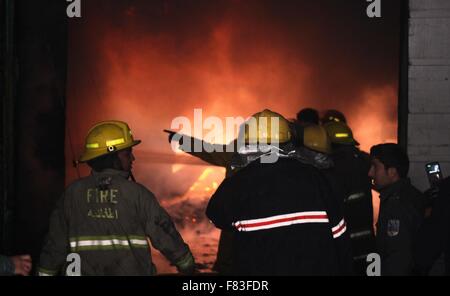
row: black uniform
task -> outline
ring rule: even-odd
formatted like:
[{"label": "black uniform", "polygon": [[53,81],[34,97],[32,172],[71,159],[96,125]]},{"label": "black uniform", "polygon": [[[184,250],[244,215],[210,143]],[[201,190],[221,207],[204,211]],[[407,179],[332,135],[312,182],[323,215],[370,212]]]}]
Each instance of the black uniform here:
[{"label": "black uniform", "polygon": [[207,208],[207,215],[219,229],[232,229],[234,233],[232,274],[245,275],[332,275],[348,273],[351,260],[349,250],[345,221],[339,212],[338,207],[331,195],[329,186],[321,172],[312,166],[303,164],[293,159],[280,158],[274,163],[261,163],[257,160],[223,181],[211,199]]},{"label": "black uniform", "polygon": [[379,216],[377,224],[377,235],[376,237],[378,252],[381,257],[381,275],[411,275],[413,267],[413,253],[414,241],[417,237],[418,231],[423,220],[424,212],[424,198],[421,192],[411,185],[409,179],[402,179],[380,191],[380,207]]},{"label": "black uniform", "polygon": [[424,221],[424,223],[419,232],[415,254],[416,271],[420,274],[425,275],[429,272],[433,264],[443,252],[445,257],[445,274],[450,276],[450,178],[445,178],[439,186],[439,194],[433,204],[431,216]]},{"label": "black uniform", "polygon": [[335,184],[338,189],[339,196],[343,196],[343,209],[351,242],[355,273],[358,275],[366,275],[366,258],[368,254],[375,251],[375,240],[373,228],[373,210],[370,178],[368,176],[368,172],[370,168],[370,159],[368,154],[351,145],[339,145],[339,147],[335,147],[332,157],[334,164],[334,168],[327,173],[335,177]]}]

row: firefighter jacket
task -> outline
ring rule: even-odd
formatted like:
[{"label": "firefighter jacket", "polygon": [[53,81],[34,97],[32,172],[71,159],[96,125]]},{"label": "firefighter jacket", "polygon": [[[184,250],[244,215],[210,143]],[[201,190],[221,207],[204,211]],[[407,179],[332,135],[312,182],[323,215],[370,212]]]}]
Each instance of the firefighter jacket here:
[{"label": "firefighter jacket", "polygon": [[380,191],[380,204],[379,215],[377,225],[377,233],[376,240],[378,252],[381,258],[381,275],[411,275],[413,268],[413,255],[414,241],[417,237],[418,231],[424,216],[424,198],[421,192],[411,185],[409,179],[402,179],[397,182],[392,184]]},{"label": "firefighter jacket", "polygon": [[366,275],[366,261],[367,255],[374,252],[376,248],[373,224],[373,211],[371,187],[371,182],[368,176],[368,172],[370,168],[370,159],[368,154],[359,150],[357,147],[349,145],[340,145],[334,148],[334,152],[332,156],[335,167],[328,171],[334,183],[338,189],[339,194],[343,199],[343,209],[352,246],[352,254],[354,262],[354,268],[357,275]]},{"label": "firefighter jacket", "polygon": [[170,217],[160,205],[154,195],[142,185],[128,180],[129,173],[122,171],[108,169],[99,173],[94,171],[90,176],[78,180],[68,187],[51,215],[48,235],[41,253],[39,267],[39,275],[46,275],[64,274],[68,253],[75,253],[79,255],[80,261],[81,275],[154,275],[156,270],[153,264],[147,237],[151,240],[151,244],[181,270],[185,270],[194,263],[190,250],[177,231]]},{"label": "firefighter jacket", "polygon": [[439,192],[437,197],[432,206],[431,216],[425,220],[419,232],[417,243],[415,250],[415,271],[420,275],[427,275],[435,262],[441,254],[444,254],[445,264],[445,275],[450,275],[450,177],[447,177],[439,186]]},{"label": "firefighter jacket", "polygon": [[206,214],[218,228],[234,231],[232,274],[240,275],[325,275],[346,273],[351,262],[345,222],[331,196],[328,184],[319,170],[309,165],[303,164],[293,158],[280,158],[274,163],[263,163],[255,161],[224,180],[210,200]]}]

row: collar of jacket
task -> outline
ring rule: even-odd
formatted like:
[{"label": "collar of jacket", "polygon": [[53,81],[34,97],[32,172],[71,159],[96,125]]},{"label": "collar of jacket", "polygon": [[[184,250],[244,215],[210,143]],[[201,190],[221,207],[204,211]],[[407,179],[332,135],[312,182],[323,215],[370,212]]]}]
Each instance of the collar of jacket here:
[{"label": "collar of jacket", "polygon": [[130,175],[130,173],[125,171],[113,169],[105,169],[104,171],[98,172],[93,170],[91,171],[91,175],[95,176],[110,175],[117,175],[122,177],[126,179],[128,179]]},{"label": "collar of jacket", "polygon": [[294,158],[300,162],[306,164],[311,165],[318,169],[329,169],[333,167],[334,163],[332,159],[327,155],[319,152],[314,151],[305,147],[298,147],[295,152],[294,156],[293,154],[293,158]]},{"label": "collar of jacket", "polygon": [[281,148],[277,146],[268,144],[264,145],[247,145],[240,147],[239,151],[233,155],[231,163],[231,169],[238,169],[246,167],[249,164],[257,160],[258,160],[264,156],[268,156],[272,153],[276,154],[279,158],[285,158],[292,157],[295,152],[293,146],[286,144]]},{"label": "collar of jacket", "polygon": [[401,178],[400,180],[387,186],[380,191],[380,201],[383,201],[396,194],[398,194],[401,189],[402,188],[406,185],[409,185],[410,183],[410,179],[408,178]]}]

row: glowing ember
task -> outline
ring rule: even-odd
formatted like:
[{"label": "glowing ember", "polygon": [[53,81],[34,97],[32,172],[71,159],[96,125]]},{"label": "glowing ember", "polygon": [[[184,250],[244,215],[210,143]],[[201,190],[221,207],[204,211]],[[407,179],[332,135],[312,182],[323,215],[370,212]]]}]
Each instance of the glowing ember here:
[{"label": "glowing ember", "polygon": [[[169,201],[167,200],[161,200],[161,204],[166,208],[171,216],[174,220],[183,238],[190,247],[199,266],[202,267],[201,272],[210,272],[216,256],[218,242],[219,232],[210,222],[205,215],[205,211],[207,203],[212,192],[211,188],[205,187],[208,183],[213,187],[218,185],[224,179],[225,169],[218,167],[207,167],[202,172],[198,178],[184,195]],[[154,251],[153,256],[157,265],[159,272],[164,273],[168,273],[175,272],[175,268],[171,266],[160,253]]]}]

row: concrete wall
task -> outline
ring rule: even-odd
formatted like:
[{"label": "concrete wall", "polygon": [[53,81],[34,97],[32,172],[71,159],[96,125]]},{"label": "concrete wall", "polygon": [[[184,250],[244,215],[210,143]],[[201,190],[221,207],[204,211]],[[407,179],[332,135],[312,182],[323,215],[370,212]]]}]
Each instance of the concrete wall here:
[{"label": "concrete wall", "polygon": [[428,188],[428,181],[424,169],[425,163],[432,161],[439,161],[445,176],[450,176],[450,51],[450,0],[409,0],[410,15],[409,26],[409,67],[408,74],[409,78],[408,129],[408,151],[411,161],[410,177],[413,183],[422,190]]}]

